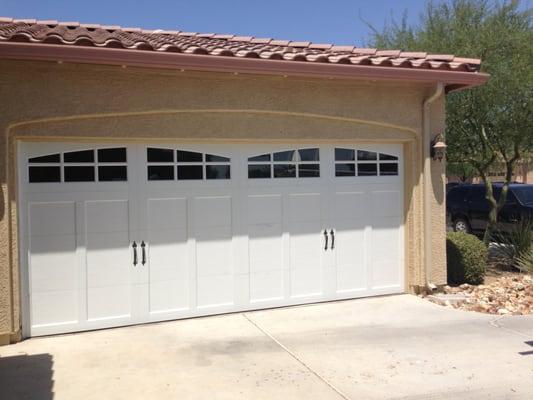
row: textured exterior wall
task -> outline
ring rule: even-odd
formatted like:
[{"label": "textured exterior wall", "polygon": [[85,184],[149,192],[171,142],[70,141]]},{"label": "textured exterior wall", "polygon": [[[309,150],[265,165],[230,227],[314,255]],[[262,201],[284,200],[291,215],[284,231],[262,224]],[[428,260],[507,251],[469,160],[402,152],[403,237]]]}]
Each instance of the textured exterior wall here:
[{"label": "textured exterior wall", "polygon": [[[432,229],[431,234],[432,252],[431,259],[430,278],[431,282],[439,285],[447,282],[446,271],[446,250],[445,245],[439,245],[445,243],[446,237],[445,204],[446,193],[445,160],[441,161],[437,161],[431,160],[432,191],[430,189],[431,197],[429,200],[431,203],[431,223]],[[431,110],[430,123],[430,138],[432,139],[438,134],[444,135],[445,127],[445,99],[442,97],[435,101]]]},{"label": "textured exterior wall", "polygon": [[[406,287],[410,290],[424,284],[423,253],[423,207],[421,139],[423,100],[433,91],[432,87],[397,82],[393,83],[340,80],[327,80],[171,71],[157,71],[129,68],[34,62],[0,61],[0,98],[5,99],[0,105],[0,157],[2,164],[0,171],[0,342],[16,341],[20,336],[20,299],[17,233],[16,143],[20,140],[59,140],[92,139],[118,141],[152,140],[239,141],[349,141],[359,140],[405,144],[405,165]],[[432,162],[434,191],[432,225],[433,265],[431,278],[436,285],[445,283],[443,172],[444,165]],[[444,125],[444,109],[441,101],[432,109],[432,123],[440,130]]]}]

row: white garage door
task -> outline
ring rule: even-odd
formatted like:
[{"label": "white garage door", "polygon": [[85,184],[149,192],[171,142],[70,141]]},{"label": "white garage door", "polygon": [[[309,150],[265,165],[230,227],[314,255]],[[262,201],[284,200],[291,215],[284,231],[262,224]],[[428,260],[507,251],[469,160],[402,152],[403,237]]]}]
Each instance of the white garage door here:
[{"label": "white garage door", "polygon": [[401,146],[357,143],[332,145],[147,144],[19,143],[21,260],[23,281],[24,335],[29,336],[76,331],[236,311],[400,292],[404,291],[403,230],[403,172]]}]

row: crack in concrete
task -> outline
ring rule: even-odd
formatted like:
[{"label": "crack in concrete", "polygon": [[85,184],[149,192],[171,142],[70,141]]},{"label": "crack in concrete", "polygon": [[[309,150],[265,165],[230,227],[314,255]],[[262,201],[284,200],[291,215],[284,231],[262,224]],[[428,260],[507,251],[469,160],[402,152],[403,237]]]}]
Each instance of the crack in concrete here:
[{"label": "crack in concrete", "polygon": [[342,399],[347,400],[351,400],[348,396],[344,394],[341,390],[336,387],[324,377],[314,370],[294,353],[285,346],[271,334],[261,327],[245,313],[240,314],[253,325],[262,333],[269,338],[287,353],[300,364],[324,383],[339,395]]},{"label": "crack in concrete", "polygon": [[496,328],[502,329],[508,332],[522,336],[526,338],[531,339],[531,335],[526,334],[522,332],[511,329],[497,323],[501,320],[506,317],[503,315],[495,318],[489,321],[490,325]]}]

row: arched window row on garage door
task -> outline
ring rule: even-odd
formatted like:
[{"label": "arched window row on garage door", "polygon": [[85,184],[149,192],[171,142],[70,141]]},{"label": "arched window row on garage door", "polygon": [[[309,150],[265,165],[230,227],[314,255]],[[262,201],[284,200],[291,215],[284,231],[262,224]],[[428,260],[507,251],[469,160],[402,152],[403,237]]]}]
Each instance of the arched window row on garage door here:
[{"label": "arched window row on garage door", "polygon": [[189,151],[180,149],[158,148],[147,148],[147,172],[148,180],[155,181],[184,180],[207,180],[230,179],[231,173],[230,158],[223,156],[213,154]]},{"label": "arched window row on garage door", "polygon": [[398,157],[393,155],[365,150],[349,148],[335,148],[335,177],[373,176],[394,176],[398,175]]},{"label": "arched window row on garage door", "polygon": [[115,148],[86,149],[60,153],[56,153],[33,157],[28,159],[28,175],[30,183],[75,182],[96,182],[127,181],[127,154],[125,146]]},{"label": "arched window row on garage door", "polygon": [[318,148],[306,148],[304,149],[295,149],[257,155],[248,158],[248,178],[252,179],[285,178],[305,178],[320,177],[320,156]]}]

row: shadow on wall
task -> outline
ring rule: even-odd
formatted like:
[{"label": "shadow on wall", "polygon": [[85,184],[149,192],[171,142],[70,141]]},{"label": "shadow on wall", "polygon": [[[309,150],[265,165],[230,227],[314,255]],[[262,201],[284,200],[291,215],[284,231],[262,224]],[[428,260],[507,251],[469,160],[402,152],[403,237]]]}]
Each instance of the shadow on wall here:
[{"label": "shadow on wall", "polygon": [[37,354],[33,355],[21,355],[6,357],[0,357],[0,398],[7,400],[29,399],[36,400],[49,400],[53,399],[53,360],[51,354]]}]

